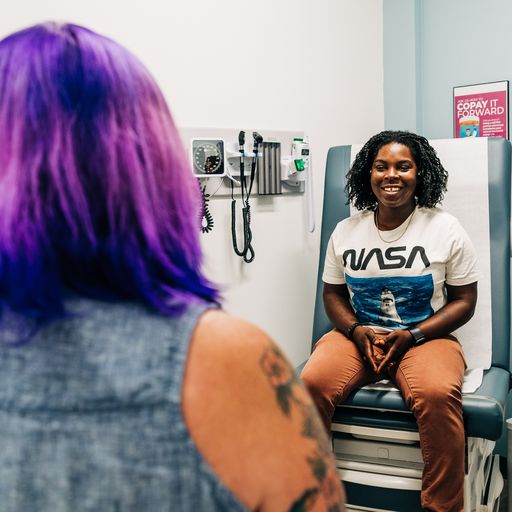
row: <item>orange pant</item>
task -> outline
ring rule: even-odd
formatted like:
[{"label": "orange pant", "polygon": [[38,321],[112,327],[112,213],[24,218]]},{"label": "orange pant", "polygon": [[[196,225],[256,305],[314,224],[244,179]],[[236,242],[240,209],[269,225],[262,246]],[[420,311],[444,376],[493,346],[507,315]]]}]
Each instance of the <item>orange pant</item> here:
[{"label": "orange pant", "polygon": [[[462,395],[461,390],[465,366],[462,349],[456,338],[442,338],[428,341],[412,348],[404,355],[397,368],[389,372],[389,377],[399,389],[417,421],[424,464],[422,483],[421,502],[423,508],[431,511],[458,512],[463,510],[464,459],[465,455],[465,437],[462,410]],[[310,358],[303,370],[301,378],[310,392],[328,431],[336,405],[342,403],[353,390],[380,379],[364,362],[355,344],[337,330],[332,330],[318,341]]]}]

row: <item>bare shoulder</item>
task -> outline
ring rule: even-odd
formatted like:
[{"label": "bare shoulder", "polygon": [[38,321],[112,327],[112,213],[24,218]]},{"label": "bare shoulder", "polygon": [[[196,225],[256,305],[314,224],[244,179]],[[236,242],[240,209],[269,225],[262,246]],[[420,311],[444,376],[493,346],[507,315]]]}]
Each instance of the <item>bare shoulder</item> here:
[{"label": "bare shoulder", "polygon": [[[246,350],[254,349],[263,342],[270,339],[268,335],[262,330],[253,324],[247,321],[229,314],[221,310],[214,309],[206,311],[200,319],[197,326],[194,338],[194,342],[201,345],[207,345],[203,348],[214,350],[222,349],[227,346],[240,346],[241,349]],[[226,353],[223,349],[220,353]]]},{"label": "bare shoulder", "polygon": [[270,510],[342,510],[343,495],[326,437],[313,405],[290,364],[282,352],[269,336],[253,324],[219,311],[209,311],[202,316],[194,332],[187,364],[183,392],[183,406],[186,423],[199,450],[224,483],[249,509]]}]

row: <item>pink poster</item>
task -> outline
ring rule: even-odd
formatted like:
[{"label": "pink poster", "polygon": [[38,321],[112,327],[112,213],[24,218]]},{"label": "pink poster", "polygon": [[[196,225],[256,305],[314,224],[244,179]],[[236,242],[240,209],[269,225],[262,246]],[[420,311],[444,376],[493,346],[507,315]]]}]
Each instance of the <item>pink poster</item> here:
[{"label": "pink poster", "polygon": [[503,81],[466,86],[454,87],[453,92],[454,120],[454,138],[473,137],[501,137],[508,138],[508,81]]}]

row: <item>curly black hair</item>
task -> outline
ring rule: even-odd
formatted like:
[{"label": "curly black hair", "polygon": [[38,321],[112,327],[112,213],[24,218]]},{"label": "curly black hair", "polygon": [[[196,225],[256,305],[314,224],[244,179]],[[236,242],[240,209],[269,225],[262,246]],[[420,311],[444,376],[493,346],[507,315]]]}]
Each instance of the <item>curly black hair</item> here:
[{"label": "curly black hair", "polygon": [[349,202],[353,203],[356,209],[361,210],[366,209],[375,210],[377,206],[377,199],[371,188],[370,181],[370,172],[377,154],[381,147],[390,143],[399,143],[409,148],[417,168],[417,183],[415,193],[417,204],[423,207],[431,208],[441,202],[447,189],[448,174],[441,163],[434,149],[424,137],[410,132],[402,131],[383,131],[369,139],[357,155],[352,166],[347,175],[347,183],[345,189]]}]

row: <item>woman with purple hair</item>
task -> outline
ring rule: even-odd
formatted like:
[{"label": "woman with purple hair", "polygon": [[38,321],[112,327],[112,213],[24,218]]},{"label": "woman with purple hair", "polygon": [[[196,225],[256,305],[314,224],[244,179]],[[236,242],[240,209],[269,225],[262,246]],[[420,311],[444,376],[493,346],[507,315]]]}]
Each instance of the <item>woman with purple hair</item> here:
[{"label": "woman with purple hair", "polygon": [[163,95],[144,66],[122,46],[81,26],[49,23],[22,30],[0,41],[0,439],[0,507],[3,512],[36,511],[62,511],[343,510],[343,491],[314,407],[283,354],[261,329],[221,312],[218,289],[202,275],[199,239],[200,194]]}]

